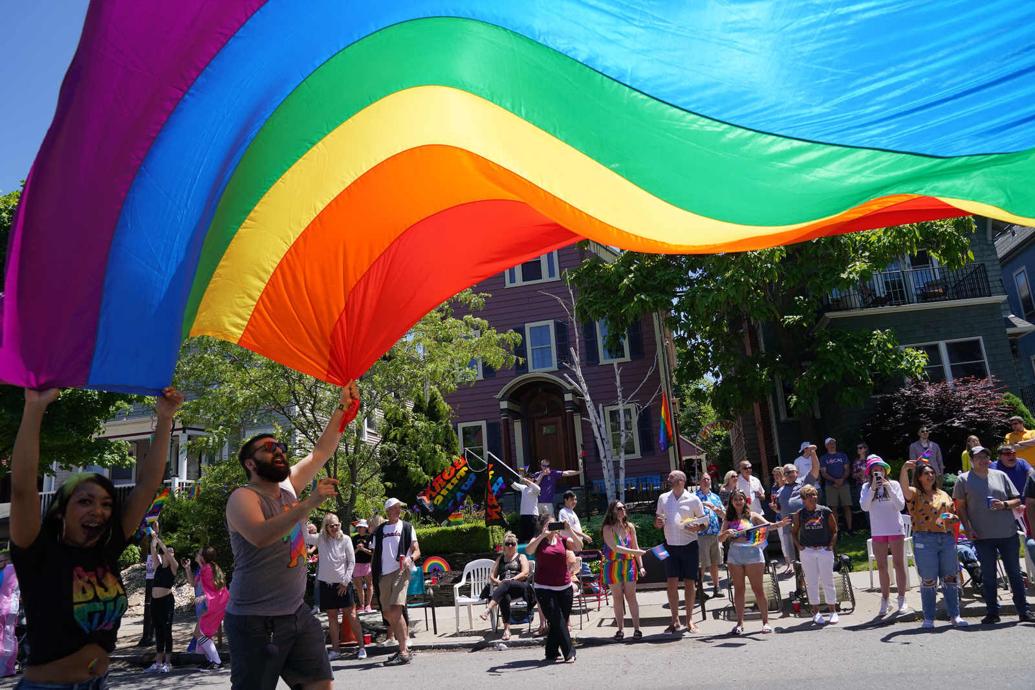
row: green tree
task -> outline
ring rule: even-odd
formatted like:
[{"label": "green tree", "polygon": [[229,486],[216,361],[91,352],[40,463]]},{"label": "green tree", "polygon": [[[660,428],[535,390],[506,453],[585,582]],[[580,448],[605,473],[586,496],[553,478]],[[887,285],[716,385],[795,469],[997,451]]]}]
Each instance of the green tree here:
[{"label": "green tree", "polygon": [[451,409],[436,388],[431,388],[427,397],[421,393],[415,398],[412,409],[402,406],[392,406],[386,414],[381,433],[382,440],[381,451],[384,456],[395,460],[384,464],[383,479],[385,490],[410,505],[415,501],[417,493],[422,489],[459,454],[459,442],[451,421]]},{"label": "green tree", "polygon": [[[375,432],[382,418],[397,420],[412,419],[412,401],[427,398],[433,389],[445,394],[476,377],[469,363],[477,358],[496,368],[514,364],[510,352],[519,337],[509,333],[498,333],[474,313],[484,308],[484,296],[467,291],[434,309],[419,322],[363,375],[360,382],[363,406],[358,420],[348,428],[338,449],[327,464],[327,474],[341,481],[337,509],[342,520],[349,521],[354,513],[369,514],[384,496],[382,469],[387,463],[412,462],[413,454],[402,452]],[[244,430],[272,425],[291,445],[293,454],[304,455],[314,446],[339,398],[338,388],[287,368],[234,345],[209,338],[197,338],[185,343],[177,369],[176,382],[191,398],[180,413],[184,421],[206,427],[210,435],[199,443],[218,453],[226,443],[235,449]]]},{"label": "green tree", "polygon": [[[715,381],[709,398],[721,416],[733,416],[768,394],[777,376],[788,386],[788,405],[797,413],[808,411],[825,392],[844,405],[861,404],[887,377],[919,375],[926,360],[921,352],[899,348],[893,333],[885,330],[861,332],[822,327],[823,300],[835,290],[851,288],[900,257],[925,250],[947,267],[960,267],[972,258],[969,242],[975,227],[970,218],[959,218],[822,238],[765,250],[702,256],[625,253],[613,264],[590,259],[573,273],[580,292],[580,312],[583,318],[607,318],[618,334],[637,316],[660,309],[670,313],[670,326],[677,337],[678,379],[682,384],[708,377]],[[746,327],[758,323],[766,324],[767,348],[745,349]],[[805,433],[812,422],[811,414],[799,414]]]},{"label": "green tree", "polygon": [[680,387],[679,427],[682,433],[697,444],[705,451],[709,464],[714,463],[722,470],[732,469],[732,455],[729,430],[722,424],[723,420],[716,412],[711,400],[713,383],[705,378]]}]

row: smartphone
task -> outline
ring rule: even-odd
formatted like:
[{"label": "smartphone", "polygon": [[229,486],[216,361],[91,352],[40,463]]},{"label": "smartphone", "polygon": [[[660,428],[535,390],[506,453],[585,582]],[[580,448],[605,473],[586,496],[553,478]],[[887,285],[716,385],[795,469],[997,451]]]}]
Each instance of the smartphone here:
[{"label": "smartphone", "polygon": [[884,473],[880,471],[873,472],[874,476],[875,482],[881,482],[885,480],[885,478]]},{"label": "smartphone", "polygon": [[548,523],[547,528],[550,531],[560,531],[568,528],[567,522],[560,521],[556,521]]}]

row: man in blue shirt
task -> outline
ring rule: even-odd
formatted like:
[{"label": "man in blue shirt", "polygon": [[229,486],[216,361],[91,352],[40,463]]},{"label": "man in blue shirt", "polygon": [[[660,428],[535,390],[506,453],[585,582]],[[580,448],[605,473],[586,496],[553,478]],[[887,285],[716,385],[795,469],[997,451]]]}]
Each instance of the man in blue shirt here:
[{"label": "man in blue shirt", "polygon": [[719,567],[722,561],[721,548],[718,541],[724,510],[721,498],[711,490],[712,482],[711,476],[706,473],[702,475],[700,487],[696,492],[697,497],[701,500],[705,513],[709,518],[709,523],[706,529],[698,533],[700,572],[702,591],[704,587],[704,576],[706,569],[710,572],[713,589],[712,597],[722,597],[719,587]]},{"label": "man in blue shirt", "polygon": [[1017,457],[1015,449],[1011,444],[1005,444],[999,448],[997,461],[992,463],[991,468],[1005,473],[1010,479],[1019,493],[1023,494],[1024,488],[1028,477],[1033,471],[1031,465],[1023,459]]},{"label": "man in blue shirt", "polygon": [[837,450],[837,441],[833,438],[826,438],[825,445],[827,452],[819,458],[822,477],[825,481],[824,485],[826,505],[836,514],[838,507],[841,506],[844,515],[847,534],[852,534],[852,502],[850,489],[847,482],[850,471],[850,461],[846,454]]}]

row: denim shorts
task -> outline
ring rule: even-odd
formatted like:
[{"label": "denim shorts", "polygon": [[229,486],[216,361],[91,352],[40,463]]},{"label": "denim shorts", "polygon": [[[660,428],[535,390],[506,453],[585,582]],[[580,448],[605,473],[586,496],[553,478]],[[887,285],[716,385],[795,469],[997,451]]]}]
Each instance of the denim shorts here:
[{"label": "denim shorts", "polygon": [[742,566],[754,564],[764,564],[765,561],[761,546],[742,543],[733,543],[730,547],[727,556],[727,565],[738,565]]}]

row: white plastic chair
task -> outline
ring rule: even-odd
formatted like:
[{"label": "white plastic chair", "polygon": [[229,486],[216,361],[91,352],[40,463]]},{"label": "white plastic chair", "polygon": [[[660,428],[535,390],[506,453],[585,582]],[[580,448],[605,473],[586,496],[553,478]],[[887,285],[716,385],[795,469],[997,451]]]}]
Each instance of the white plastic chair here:
[{"label": "white plastic chair", "polygon": [[[910,570],[911,566],[915,566],[915,561],[912,531],[912,517],[901,513],[900,522],[904,529],[904,551],[906,571],[906,586],[907,590],[912,588],[912,576]],[[868,564],[869,584],[869,589],[874,590],[873,575],[876,563],[873,547],[873,539],[869,538],[866,543]],[[894,572],[892,555],[889,553],[887,558],[889,574]]]},{"label": "white plastic chair", "polygon": [[[495,561],[491,559],[477,559],[465,565],[460,582],[453,585],[456,628],[459,633],[460,608],[466,605],[469,617],[469,628],[473,630],[473,605],[484,603],[488,600],[480,598],[481,592],[489,582],[489,578]],[[470,588],[470,595],[461,595],[461,589],[468,584]]]}]

